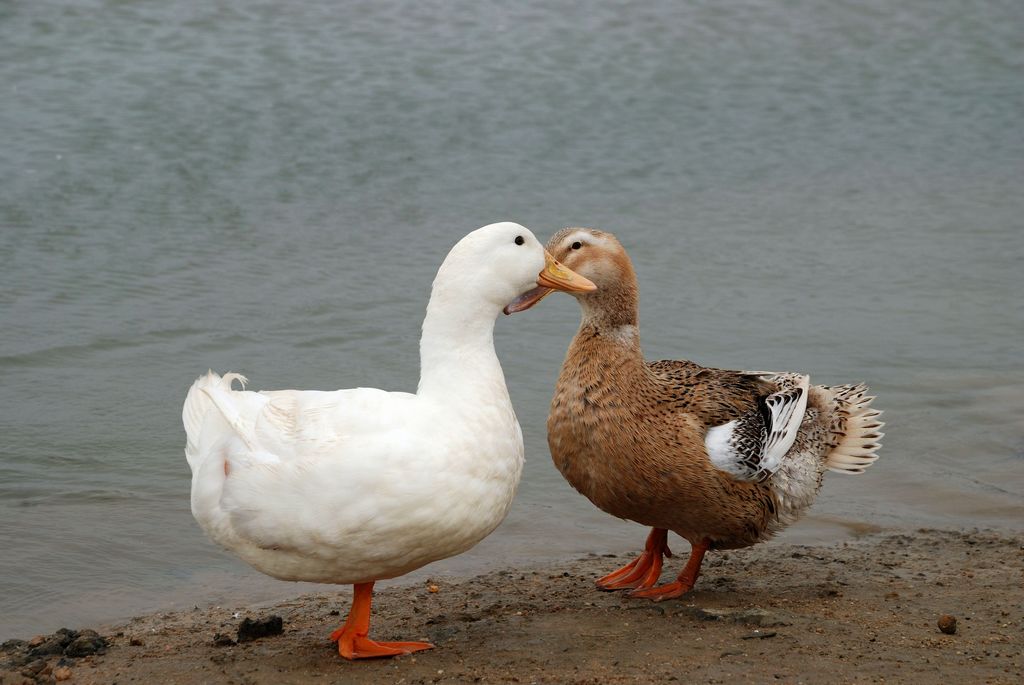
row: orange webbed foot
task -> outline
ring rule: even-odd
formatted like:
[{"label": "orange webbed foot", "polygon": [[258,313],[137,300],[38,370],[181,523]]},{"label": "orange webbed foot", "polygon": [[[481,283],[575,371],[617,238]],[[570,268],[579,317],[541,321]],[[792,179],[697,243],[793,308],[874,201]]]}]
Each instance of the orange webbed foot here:
[{"label": "orange webbed foot", "polygon": [[661,555],[644,551],[640,557],[621,569],[596,581],[597,586],[604,590],[612,590],[636,588],[648,588],[653,586],[660,576],[663,564]]},{"label": "orange webbed foot", "polygon": [[671,557],[671,552],[667,545],[667,531],[663,529],[653,529],[648,537],[644,550],[639,557],[623,567],[595,581],[596,585],[602,590],[612,590],[636,588],[645,589],[655,585],[660,576],[663,563],[663,557]]},{"label": "orange webbed foot", "polygon": [[629,597],[650,599],[657,601],[679,597],[693,589],[699,574],[704,555],[711,546],[711,540],[705,539],[692,544],[690,557],[676,581],[657,587],[639,588],[629,593]]},{"label": "orange webbed foot", "polygon": [[331,633],[330,639],[338,644],[338,651],[341,656],[347,659],[378,658],[402,655],[433,648],[433,644],[425,642],[378,642],[368,638],[373,582],[354,584],[353,604],[345,624]]},{"label": "orange webbed foot", "polygon": [[331,640],[338,642],[338,652],[342,657],[352,660],[356,659],[390,657],[402,655],[433,648],[433,644],[425,642],[378,642],[370,639],[364,635],[355,635],[340,628],[331,634]]},{"label": "orange webbed foot", "polygon": [[617,589],[612,585],[625,577],[629,575],[632,570],[639,564],[644,557],[643,553],[641,556],[635,559],[624,566],[596,580],[595,583],[599,588],[608,590]]},{"label": "orange webbed foot", "polygon": [[692,590],[693,584],[682,582],[679,580],[656,587],[635,589],[628,595],[633,598],[649,598],[656,602],[678,597]]}]

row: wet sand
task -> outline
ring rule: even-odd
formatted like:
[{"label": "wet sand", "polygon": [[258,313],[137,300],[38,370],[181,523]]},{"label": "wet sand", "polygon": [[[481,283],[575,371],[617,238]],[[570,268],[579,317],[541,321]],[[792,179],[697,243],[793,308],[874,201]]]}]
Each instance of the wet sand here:
[{"label": "wet sand", "polygon": [[[626,555],[592,555],[542,567],[512,568],[467,579],[440,578],[406,588],[379,584],[370,636],[383,640],[431,640],[434,650],[388,660],[346,662],[326,637],[348,612],[349,592],[311,595],[260,607],[210,607],[138,617],[124,624],[97,628],[110,641],[106,653],[78,658],[29,658],[26,644],[6,643],[0,659],[1,683],[56,682],[55,675],[70,676],[69,683],[463,683],[826,682],[921,682],[1020,683],[1024,674],[1024,537],[1003,533],[923,530],[904,534],[878,533],[829,547],[778,543],[710,555],[696,589],[682,598],[659,603],[596,590],[592,579],[628,561]],[[284,633],[249,642],[215,641],[215,635],[235,637],[242,618],[283,617]],[[677,540],[677,557],[667,562],[664,581],[681,568],[687,549]],[[943,634],[936,623],[944,613],[956,617],[957,633]]]}]

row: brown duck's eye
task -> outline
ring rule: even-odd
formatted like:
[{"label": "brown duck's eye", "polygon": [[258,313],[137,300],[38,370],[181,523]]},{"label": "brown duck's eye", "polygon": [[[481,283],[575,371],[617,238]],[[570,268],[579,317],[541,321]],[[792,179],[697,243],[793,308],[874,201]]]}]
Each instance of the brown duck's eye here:
[{"label": "brown duck's eye", "polygon": [[523,245],[525,241],[524,237],[520,235],[516,237],[514,241],[516,245]]},{"label": "brown duck's eye", "polygon": [[571,245],[571,249],[576,250],[577,250],[581,249],[582,245],[582,243],[578,241],[576,241]]}]

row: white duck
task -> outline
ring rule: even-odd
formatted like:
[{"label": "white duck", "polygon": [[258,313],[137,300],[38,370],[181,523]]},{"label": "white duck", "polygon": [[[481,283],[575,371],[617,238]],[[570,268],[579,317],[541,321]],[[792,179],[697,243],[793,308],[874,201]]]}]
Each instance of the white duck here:
[{"label": "white duck", "polygon": [[208,373],[193,384],[184,403],[183,420],[187,435],[186,456],[192,472],[191,512],[209,537],[261,571],[279,579],[354,584],[354,601],[346,623],[331,634],[341,655],[349,659],[403,654],[433,647],[427,642],[376,642],[368,638],[373,582],[399,576],[429,563],[466,551],[494,530],[507,514],[521,474],[524,456],[522,436],[493,345],[493,323],[503,307],[539,285],[567,291],[593,290],[594,284],[558,264],[529,230],[515,223],[497,223],[473,231],[453,247],[436,275],[422,330],[420,382],[416,394],[361,388],[332,391],[237,391],[231,386],[241,375]]}]

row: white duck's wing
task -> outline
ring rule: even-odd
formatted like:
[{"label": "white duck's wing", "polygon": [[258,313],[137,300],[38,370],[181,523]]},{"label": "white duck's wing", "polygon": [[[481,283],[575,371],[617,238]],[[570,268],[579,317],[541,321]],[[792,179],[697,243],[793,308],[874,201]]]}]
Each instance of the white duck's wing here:
[{"label": "white duck's wing", "polygon": [[352,533],[387,508],[402,494],[393,479],[396,465],[404,456],[403,446],[409,444],[409,427],[402,420],[410,404],[418,401],[415,395],[362,388],[330,392],[302,391],[251,392],[231,390],[231,382],[239,376],[209,374],[195,382],[182,412],[188,438],[186,454],[193,471],[192,508],[195,516],[214,539],[226,545],[238,538],[263,549],[300,549],[313,554],[328,537],[333,541]]},{"label": "white duck's wing", "polygon": [[717,467],[743,480],[764,481],[778,470],[797,437],[806,409],[809,384],[809,377],[801,374],[756,374],[776,384],[779,390],[761,399],[756,411],[751,411],[730,422],[709,428],[705,437],[705,447],[711,462]]},{"label": "white duck's wing", "polygon": [[[223,378],[211,372],[195,382],[187,397],[183,411],[183,422],[187,433],[186,456],[194,472],[199,462],[218,443],[234,439],[241,442],[256,463],[300,461],[342,457],[346,442],[395,429],[395,415],[417,399],[415,395],[384,391],[371,388],[359,388],[326,392],[289,390],[256,392],[232,390],[232,381],[246,382],[239,374],[226,374]],[[246,450],[237,445],[231,451],[233,459],[241,460],[237,465],[245,465]]]},{"label": "white duck's wing", "polygon": [[252,428],[255,444],[260,449],[275,454],[280,460],[310,462],[325,459],[343,460],[371,440],[381,437],[396,440],[403,429],[402,417],[418,399],[415,395],[369,388],[356,388],[331,392],[286,390],[259,393],[267,400],[255,417]]}]

